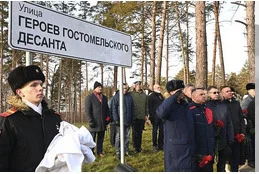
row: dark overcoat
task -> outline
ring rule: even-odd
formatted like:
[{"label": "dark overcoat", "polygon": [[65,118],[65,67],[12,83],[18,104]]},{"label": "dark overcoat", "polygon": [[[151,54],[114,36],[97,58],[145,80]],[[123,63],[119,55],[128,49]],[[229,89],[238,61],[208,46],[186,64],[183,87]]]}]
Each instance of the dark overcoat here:
[{"label": "dark overcoat", "polygon": [[213,113],[213,117],[214,123],[218,121],[216,120],[220,120],[224,123],[224,127],[222,128],[220,128],[219,135],[217,135],[217,129],[214,125],[215,131],[215,136],[220,136],[215,138],[219,138],[219,145],[218,150],[222,150],[226,148],[229,143],[230,145],[233,141],[234,143],[234,131],[230,113],[226,104],[218,100],[210,100],[212,101],[207,101],[206,106],[211,109]]},{"label": "dark overcoat", "polygon": [[88,95],[85,100],[85,111],[87,119],[89,123],[94,122],[95,126],[94,128],[89,127],[89,131],[96,132],[104,131],[106,130],[107,120],[110,114],[109,111],[109,109],[107,101],[107,97],[104,95],[102,95],[102,101],[101,103],[97,97],[96,97],[94,93],[93,93],[89,95]]},{"label": "dark overcoat", "polygon": [[168,98],[157,108],[156,112],[158,117],[159,117],[165,121],[164,126],[164,163],[166,172],[190,172],[195,170],[194,163],[194,151],[195,147],[194,143],[193,126],[193,122],[192,117],[188,118],[186,113],[187,109],[187,103],[182,99],[179,104],[177,101],[178,95],[173,95]]}]

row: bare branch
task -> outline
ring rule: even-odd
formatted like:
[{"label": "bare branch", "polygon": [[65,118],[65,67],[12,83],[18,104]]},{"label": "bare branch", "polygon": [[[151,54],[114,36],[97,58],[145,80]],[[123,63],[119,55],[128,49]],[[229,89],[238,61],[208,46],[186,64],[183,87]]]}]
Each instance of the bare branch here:
[{"label": "bare branch", "polygon": [[247,28],[247,24],[245,22],[238,20],[236,20],[234,21],[242,24],[246,26]]},{"label": "bare branch", "polygon": [[246,5],[239,2],[231,2],[231,4],[239,5],[245,7],[246,9],[247,6]]}]

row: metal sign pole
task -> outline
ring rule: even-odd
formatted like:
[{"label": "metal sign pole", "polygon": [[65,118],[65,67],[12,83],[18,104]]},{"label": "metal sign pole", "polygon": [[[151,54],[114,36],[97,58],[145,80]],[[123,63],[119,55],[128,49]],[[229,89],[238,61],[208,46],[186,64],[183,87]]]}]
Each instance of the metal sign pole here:
[{"label": "metal sign pole", "polygon": [[26,54],[26,66],[32,65],[32,54],[31,53],[27,51]]},{"label": "metal sign pole", "polygon": [[123,164],[125,163],[124,142],[124,119],[123,112],[124,114],[123,107],[123,103],[124,99],[123,92],[123,73],[121,65],[119,68],[119,73],[120,81],[119,79],[120,83],[119,88],[120,107],[119,105],[120,109],[120,148],[121,152],[120,155],[121,159],[121,163]]}]

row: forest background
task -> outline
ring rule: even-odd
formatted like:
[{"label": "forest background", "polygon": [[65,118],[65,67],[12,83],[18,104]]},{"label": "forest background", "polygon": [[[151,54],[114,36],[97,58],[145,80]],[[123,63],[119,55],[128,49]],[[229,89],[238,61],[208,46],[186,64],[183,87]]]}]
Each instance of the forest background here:
[{"label": "forest background", "polygon": [[[98,1],[95,5],[91,5],[88,1],[31,1],[33,2],[60,12],[68,14],[76,17],[130,34],[132,38],[133,53],[132,57],[133,65],[131,69],[123,68],[124,72],[124,82],[128,82],[134,80],[141,80],[144,89],[152,89],[153,84],[158,83],[163,87],[169,79],[183,79],[185,84],[192,83],[200,87],[206,87],[210,85],[215,85],[219,87],[225,85],[229,85],[235,88],[237,93],[242,96],[246,93],[245,86],[247,82],[254,82],[255,78],[255,20],[254,13],[255,1],[242,2],[196,1],[104,1]],[[100,64],[84,61],[58,57],[37,53],[33,53],[33,63],[40,66],[46,76],[46,80],[44,89],[46,97],[50,106],[63,114],[65,120],[72,122],[85,122],[86,120],[84,113],[84,99],[92,90],[91,84],[98,79],[104,86],[104,93],[109,99],[112,95],[113,91],[117,90],[118,76],[118,67],[104,64]],[[12,92],[9,87],[7,81],[8,74],[11,70],[19,65],[25,65],[25,51],[11,49],[8,44],[8,9],[9,3],[6,1],[0,1],[0,19],[1,27],[0,34],[1,38],[0,45],[1,54],[0,65],[0,113],[11,107],[6,104],[6,99]],[[244,28],[244,32],[239,34],[244,35],[244,45],[247,56],[243,58],[245,62],[239,72],[235,72],[225,73],[225,66],[236,66],[236,60],[231,57],[224,57],[224,50],[230,49],[222,41],[221,29],[226,21],[220,20],[221,12],[224,8],[232,6],[234,16],[237,11],[241,9],[245,11],[242,19],[238,19],[234,21]],[[208,56],[208,37],[213,38],[213,55]],[[207,29],[209,27],[214,29],[213,35],[207,35]],[[233,64],[224,64],[227,59],[233,59]],[[181,67],[177,73],[173,73],[177,68],[173,65],[177,65]],[[212,60],[207,58],[212,56]],[[211,65],[210,70],[207,65]]]}]

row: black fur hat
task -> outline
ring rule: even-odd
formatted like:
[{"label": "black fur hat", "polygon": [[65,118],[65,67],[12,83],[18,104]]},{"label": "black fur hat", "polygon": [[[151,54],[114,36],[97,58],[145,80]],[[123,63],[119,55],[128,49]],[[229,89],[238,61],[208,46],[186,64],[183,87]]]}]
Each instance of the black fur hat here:
[{"label": "black fur hat", "polygon": [[173,91],[179,89],[184,88],[184,82],[181,80],[170,80],[172,81],[168,81],[166,85],[166,88],[169,94],[172,90]]},{"label": "black fur hat", "polygon": [[246,90],[255,89],[255,83],[248,83],[246,86]]},{"label": "black fur hat", "polygon": [[100,86],[103,87],[102,84],[97,81],[95,81],[94,85],[94,89],[95,89]]},{"label": "black fur hat", "polygon": [[16,94],[16,89],[18,89],[22,87],[28,82],[35,80],[41,80],[44,84],[45,80],[45,77],[41,70],[38,66],[34,65],[30,65],[28,66],[20,66],[11,71],[8,78],[8,82],[13,92]]},{"label": "black fur hat", "polygon": [[141,81],[136,81],[132,84],[139,85],[141,84]]}]

